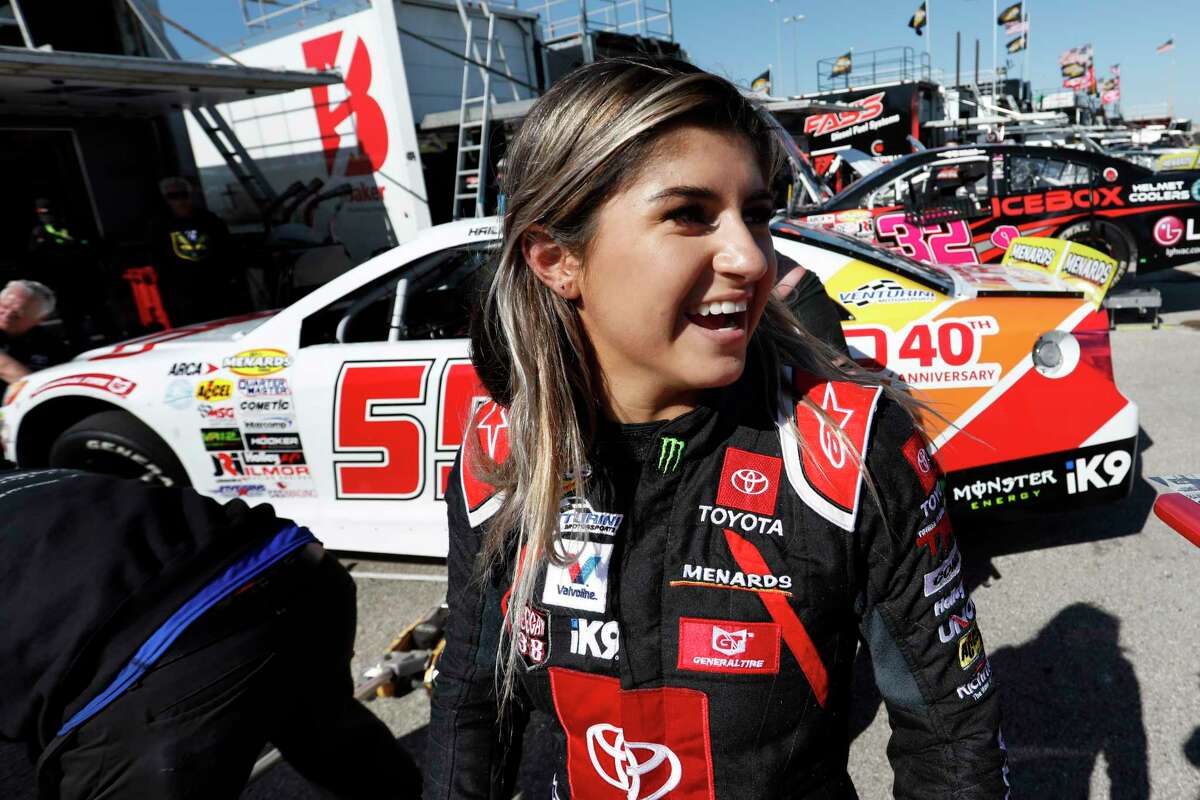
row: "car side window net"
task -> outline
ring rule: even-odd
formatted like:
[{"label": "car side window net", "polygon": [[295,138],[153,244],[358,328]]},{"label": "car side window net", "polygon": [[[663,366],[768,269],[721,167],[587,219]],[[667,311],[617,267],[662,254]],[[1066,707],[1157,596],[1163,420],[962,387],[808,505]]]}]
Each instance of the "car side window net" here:
[{"label": "car side window net", "polygon": [[323,344],[341,344],[419,339],[463,338],[468,334],[471,304],[477,300],[475,292],[480,288],[480,271],[490,262],[491,250],[483,245],[445,249],[403,265],[361,286],[306,317],[301,328],[301,347]]},{"label": "car side window net", "polygon": [[1010,156],[1010,191],[1014,194],[1023,194],[1060,188],[1087,186],[1092,182],[1091,169],[1086,165],[1078,162],[1062,159],[1025,156]]}]

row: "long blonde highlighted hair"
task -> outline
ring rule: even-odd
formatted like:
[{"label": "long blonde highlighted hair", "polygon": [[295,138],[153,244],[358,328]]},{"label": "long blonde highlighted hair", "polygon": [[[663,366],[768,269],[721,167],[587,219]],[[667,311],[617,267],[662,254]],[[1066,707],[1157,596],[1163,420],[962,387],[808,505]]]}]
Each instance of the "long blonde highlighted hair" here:
[{"label": "long blonde highlighted hair", "polygon": [[[782,149],[767,120],[730,82],[681,61],[614,59],[585,65],[560,80],[535,104],[507,152],[502,188],[507,197],[502,243],[492,279],[472,325],[472,360],[490,396],[508,410],[509,454],[502,464],[491,463],[473,431],[467,438],[472,454],[464,463],[482,464],[483,477],[505,494],[500,510],[489,520],[483,547],[481,573],[516,553],[515,576],[506,613],[506,630],[513,631],[531,595],[543,562],[565,563],[558,523],[565,479],[573,478],[581,495],[587,472],[587,454],[596,430],[603,380],[589,354],[589,344],[575,306],[543,284],[524,259],[522,243],[534,227],[582,259],[596,227],[596,214],[606,201],[635,180],[667,129],[690,124],[743,136],[752,147],[769,186],[784,163]],[[749,344],[773,376],[790,364],[824,377],[877,386],[878,379],[837,357],[834,350],[802,330],[784,304],[772,297]],[[503,677],[502,698],[508,698],[518,657],[515,636],[503,637],[498,665]],[[913,400],[888,390],[910,409]]]}]

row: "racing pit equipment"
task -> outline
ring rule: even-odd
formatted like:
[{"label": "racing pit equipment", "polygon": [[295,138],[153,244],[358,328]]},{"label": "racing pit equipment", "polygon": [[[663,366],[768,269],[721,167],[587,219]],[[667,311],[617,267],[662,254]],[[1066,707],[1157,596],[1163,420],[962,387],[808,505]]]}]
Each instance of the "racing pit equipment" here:
[{"label": "racing pit equipment", "polygon": [[[972,603],[961,583],[962,562],[945,509],[941,476],[908,416],[874,387],[824,382],[802,373],[780,377],[778,405],[753,348],[743,378],[691,412],[666,422],[602,427],[587,458],[593,474],[582,494],[568,492],[559,515],[566,565],[542,564],[527,606],[511,616],[517,652],[517,703],[545,711],[556,765],[551,792],[560,799],[852,798],[844,730],[852,665],[860,636],[872,652],[877,683],[890,713],[895,796],[907,798],[1004,798],[1007,766],[999,729],[999,702]],[[450,533],[448,641],[434,688],[424,795],[429,800],[490,797],[505,756],[495,689],[495,653],[506,653],[505,619],[516,554],[481,576],[474,570],[485,526],[500,504],[496,494],[460,456],[447,487]],[[501,459],[508,448],[503,436],[476,428],[483,451]],[[864,457],[883,505],[877,505],[850,454]]]},{"label": "racing pit equipment", "polygon": [[1200,548],[1200,475],[1172,475],[1152,478],[1148,479],[1162,492],[1156,500],[1153,507],[1156,515],[1165,523],[1194,545]]}]

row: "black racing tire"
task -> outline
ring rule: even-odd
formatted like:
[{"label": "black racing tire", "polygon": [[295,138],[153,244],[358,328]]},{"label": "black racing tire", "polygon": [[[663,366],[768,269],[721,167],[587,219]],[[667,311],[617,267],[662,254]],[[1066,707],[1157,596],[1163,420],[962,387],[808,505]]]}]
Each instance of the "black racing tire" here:
[{"label": "black racing tire", "polygon": [[1058,234],[1058,238],[1082,244],[1100,251],[1117,260],[1118,264],[1117,271],[1109,287],[1114,287],[1127,276],[1136,271],[1138,248],[1131,235],[1121,226],[1103,221],[1082,221],[1069,226]]},{"label": "black racing tire", "polygon": [[74,469],[139,480],[156,485],[185,487],[190,485],[186,471],[167,443],[151,429],[133,416],[121,410],[107,410],[87,417],[64,431],[52,444],[48,460],[51,467]]}]

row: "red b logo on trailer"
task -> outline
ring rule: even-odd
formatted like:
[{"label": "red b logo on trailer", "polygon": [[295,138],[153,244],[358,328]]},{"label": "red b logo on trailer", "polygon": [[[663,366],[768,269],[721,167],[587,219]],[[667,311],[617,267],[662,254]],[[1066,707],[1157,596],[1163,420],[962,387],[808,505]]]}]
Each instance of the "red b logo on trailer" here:
[{"label": "red b logo on trailer", "polygon": [[[370,55],[362,38],[358,37],[343,81],[349,96],[336,106],[331,105],[328,86],[311,87],[317,121],[328,173],[332,176],[342,137],[336,128],[353,114],[358,141],[358,153],[350,158],[345,171],[346,176],[370,174],[382,168],[388,154],[389,140],[385,117],[379,103],[368,93],[373,75]],[[306,66],[321,70],[332,68],[336,63],[343,32],[335,32],[302,43]]]}]

